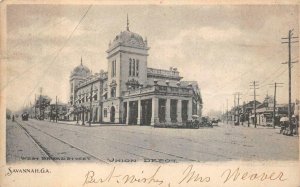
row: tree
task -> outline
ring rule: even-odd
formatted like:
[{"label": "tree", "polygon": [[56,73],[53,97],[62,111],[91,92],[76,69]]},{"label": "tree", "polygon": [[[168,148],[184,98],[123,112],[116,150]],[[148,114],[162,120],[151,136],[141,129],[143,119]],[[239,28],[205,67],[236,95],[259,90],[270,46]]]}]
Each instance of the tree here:
[{"label": "tree", "polygon": [[45,95],[41,95],[36,101],[35,106],[38,111],[39,111],[37,116],[38,116],[39,119],[44,119],[45,115],[45,110],[50,104],[52,99],[49,97]]}]

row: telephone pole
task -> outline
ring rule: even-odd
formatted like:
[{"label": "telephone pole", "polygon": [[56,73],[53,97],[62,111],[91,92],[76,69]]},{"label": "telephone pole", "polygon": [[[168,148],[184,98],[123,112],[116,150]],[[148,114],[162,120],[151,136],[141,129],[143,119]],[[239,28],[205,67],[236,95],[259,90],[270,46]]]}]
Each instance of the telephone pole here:
[{"label": "telephone pole", "polygon": [[224,122],[224,102],[222,105],[222,113],[221,118],[222,116],[222,122]]},{"label": "telephone pole", "polygon": [[288,45],[288,62],[282,63],[284,64],[288,64],[289,76],[289,85],[288,89],[289,93],[288,106],[288,115],[289,121],[290,135],[292,135],[293,128],[292,123],[292,119],[291,102],[291,65],[292,63],[296,63],[297,61],[292,62],[291,57],[291,44],[299,42],[300,41],[292,41],[292,39],[298,39],[298,37],[293,37],[293,29],[291,30],[289,30],[288,37],[284,38],[280,38],[283,40],[288,40],[281,43],[283,44],[287,43]]},{"label": "telephone pole", "polygon": [[257,125],[257,121],[256,117],[257,119],[256,114],[257,116],[256,111],[256,96],[259,96],[257,95],[256,94],[256,89],[260,89],[256,86],[260,86],[258,85],[258,81],[254,81],[250,83],[253,83],[250,85],[250,89],[253,89],[254,91],[254,95],[253,93],[254,99],[254,105],[253,103],[254,107],[253,106],[254,110],[254,121],[255,129]]},{"label": "telephone pole", "polygon": [[35,93],[35,99],[34,108],[35,120],[36,118],[36,103],[37,105],[36,100],[36,95]]},{"label": "telephone pole", "polygon": [[40,87],[40,91],[39,104],[39,119],[41,120],[42,119],[41,116],[42,116],[41,109],[42,93],[42,87]]},{"label": "telephone pole", "polygon": [[232,94],[234,95],[234,124],[236,120],[236,94]]},{"label": "telephone pole", "polygon": [[58,112],[57,105],[58,101],[57,96],[56,97],[55,110],[55,120],[57,124]]},{"label": "telephone pole", "polygon": [[237,121],[239,126],[240,124],[240,100],[241,98],[240,97],[241,93],[239,92],[236,93],[238,97],[238,107],[237,105],[238,111],[238,120]]},{"label": "telephone pole", "polygon": [[[276,93],[277,87],[281,87],[283,86],[279,86],[277,85],[282,84],[284,83],[279,83],[275,82],[274,85],[274,94],[273,109],[273,117],[272,115],[273,119],[273,128],[275,128],[275,120],[276,114],[275,116],[276,110]],[[272,85],[271,83],[270,85]]]},{"label": "telephone pole", "polygon": [[228,98],[226,101],[226,124],[228,124]]}]

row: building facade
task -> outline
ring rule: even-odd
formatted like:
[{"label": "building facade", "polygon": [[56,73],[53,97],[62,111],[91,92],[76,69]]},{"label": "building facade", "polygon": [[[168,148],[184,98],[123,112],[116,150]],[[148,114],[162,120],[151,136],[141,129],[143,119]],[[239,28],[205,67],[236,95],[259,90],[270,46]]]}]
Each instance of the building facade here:
[{"label": "building facade", "polygon": [[196,81],[183,81],[177,68],[172,67],[168,70],[148,68],[148,52],[150,48],[147,43],[147,39],[143,39],[139,34],[130,31],[127,22],[127,28],[115,37],[109,44],[107,51],[107,57],[108,69],[106,72],[102,70],[98,73],[94,74],[84,65],[81,58],[81,64],[74,69],[71,73],[70,80],[70,102],[69,119],[106,123],[118,123],[138,125],[163,125],[182,124],[191,119],[192,115],[202,116],[202,98],[200,93],[200,89]]}]

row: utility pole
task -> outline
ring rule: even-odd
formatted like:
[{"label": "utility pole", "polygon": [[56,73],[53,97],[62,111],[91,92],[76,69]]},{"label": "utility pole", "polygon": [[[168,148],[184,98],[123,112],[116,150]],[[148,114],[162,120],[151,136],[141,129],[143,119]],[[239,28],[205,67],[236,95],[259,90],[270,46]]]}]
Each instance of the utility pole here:
[{"label": "utility pole", "polygon": [[34,108],[35,120],[37,118],[36,115],[36,103],[37,105],[36,100],[36,93],[35,96]]},{"label": "utility pole", "polygon": [[296,43],[300,41],[292,41],[292,39],[298,39],[298,37],[293,37],[293,29],[291,30],[289,30],[288,37],[286,38],[282,38],[280,39],[285,40],[287,39],[289,41],[285,41],[281,43],[283,44],[287,43],[288,45],[288,62],[282,63],[284,64],[288,64],[289,76],[289,85],[288,89],[289,93],[288,106],[288,115],[289,121],[290,135],[292,135],[293,128],[292,123],[292,119],[291,102],[291,65],[292,63],[296,63],[297,61],[292,62],[291,57],[291,43]]},{"label": "utility pole", "polygon": [[226,101],[226,124],[228,124],[228,98]]},{"label": "utility pole", "polygon": [[256,111],[256,96],[259,96],[257,95],[256,94],[256,89],[260,89],[256,86],[260,86],[258,85],[258,81],[254,81],[250,83],[252,83],[252,85],[250,85],[250,89],[253,89],[254,91],[254,96],[253,94],[254,98],[254,121],[255,129],[257,124],[257,120],[256,117],[257,119],[256,114],[257,116]]},{"label": "utility pole", "polygon": [[[276,93],[277,87],[282,87],[277,85],[282,84],[284,83],[279,83],[275,82],[274,85],[274,94],[273,109],[273,117],[272,115],[273,119],[273,128],[275,128],[275,120],[276,114],[275,116],[276,110]],[[272,85],[271,83],[270,85]]]},{"label": "utility pole", "polygon": [[41,109],[42,93],[42,87],[40,87],[40,91],[39,104],[39,119],[41,120],[42,119],[41,116],[42,116]]},{"label": "utility pole", "polygon": [[92,96],[93,92],[93,83],[91,84],[90,97],[90,116],[89,125],[91,128],[92,116],[92,104],[93,94]]},{"label": "utility pole", "polygon": [[236,94],[232,94],[234,95],[234,124],[236,120]]},{"label": "utility pole", "polygon": [[58,111],[57,106],[58,100],[56,95],[55,111],[55,120],[57,124]]},{"label": "utility pole", "polygon": [[240,97],[241,93],[239,92],[236,93],[238,97],[238,103],[237,107],[238,109],[238,119],[237,122],[239,126],[240,123],[240,113],[239,102],[241,98]]}]

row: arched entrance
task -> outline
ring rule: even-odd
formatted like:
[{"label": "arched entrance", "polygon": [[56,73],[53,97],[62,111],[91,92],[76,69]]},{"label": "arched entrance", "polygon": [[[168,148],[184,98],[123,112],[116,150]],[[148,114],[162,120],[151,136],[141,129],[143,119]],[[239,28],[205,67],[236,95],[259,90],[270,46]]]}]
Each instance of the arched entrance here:
[{"label": "arched entrance", "polygon": [[112,106],[110,112],[110,122],[114,123],[115,121],[115,108],[116,107]]}]

